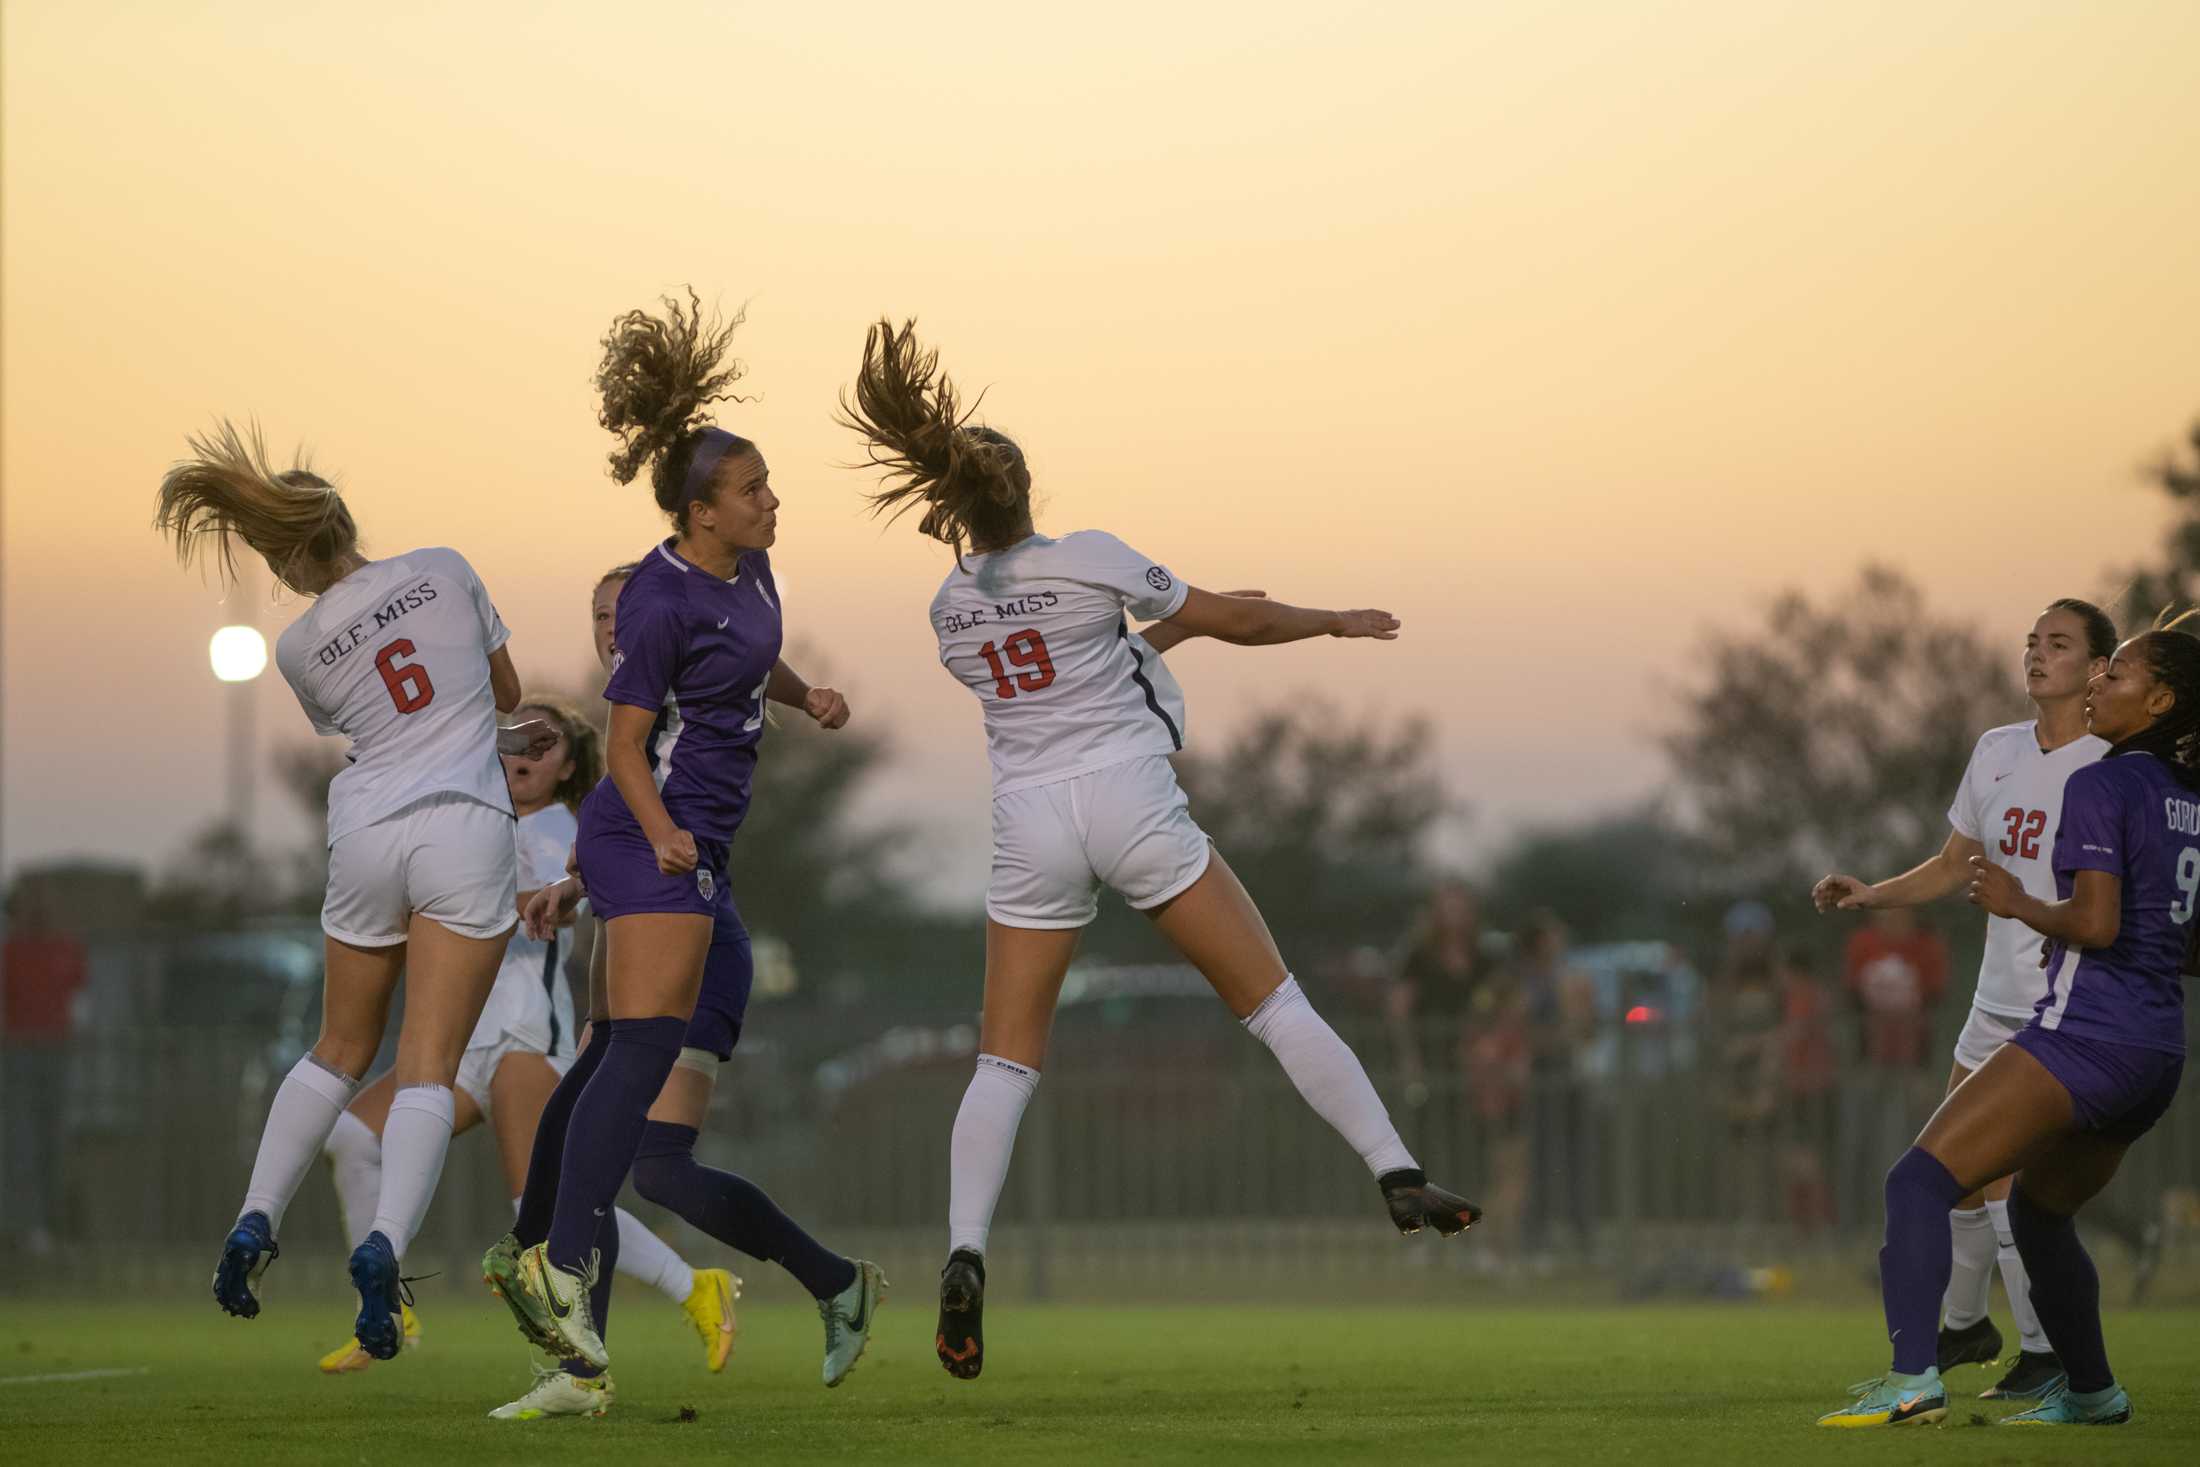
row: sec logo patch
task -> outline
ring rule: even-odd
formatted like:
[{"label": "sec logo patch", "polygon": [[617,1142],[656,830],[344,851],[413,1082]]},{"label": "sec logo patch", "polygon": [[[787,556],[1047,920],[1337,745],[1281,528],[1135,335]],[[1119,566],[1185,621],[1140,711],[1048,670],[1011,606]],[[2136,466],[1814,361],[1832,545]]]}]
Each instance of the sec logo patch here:
[{"label": "sec logo patch", "polygon": [[1159,566],[1149,567],[1145,575],[1146,582],[1156,590],[1163,591],[1170,589],[1173,583],[1169,573]]}]

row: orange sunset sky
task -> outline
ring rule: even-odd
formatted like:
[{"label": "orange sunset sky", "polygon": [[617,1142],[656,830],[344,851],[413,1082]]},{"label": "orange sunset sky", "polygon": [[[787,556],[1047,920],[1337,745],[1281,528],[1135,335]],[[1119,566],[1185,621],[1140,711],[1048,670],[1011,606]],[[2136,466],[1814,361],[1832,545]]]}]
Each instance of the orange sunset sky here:
[{"label": "orange sunset sky", "polygon": [[[727,415],[773,462],[792,647],[899,744],[874,804],[926,819],[941,891],[975,904],[987,835],[978,708],[938,670],[924,613],[945,552],[859,514],[853,440],[829,420],[872,316],[909,313],[1032,456],[1046,528],[1106,527],[1204,586],[1258,585],[1305,604],[1388,606],[1406,621],[1402,641],[1173,653],[1199,739],[1216,739],[1262,699],[1316,691],[1359,716],[1439,718],[1447,779],[1476,812],[1445,837],[1469,861],[1514,829],[1637,797],[1662,777],[1652,738],[1703,628],[1748,618],[1779,587],[1831,588],[1876,555],[1924,580],[1935,603],[2019,639],[2044,598],[2111,591],[2102,570],[2151,550],[2164,512],[2136,475],[2200,410],[2200,7],[2189,0],[1347,4],[412,4],[8,0],[4,17],[4,857],[7,869],[75,853],[158,863],[221,808],[223,724],[205,640],[246,610],[272,637],[295,607],[228,607],[148,529],[159,474],[213,414],[257,415],[275,442],[309,441],[377,549],[457,545],[492,587],[523,672],[576,682],[588,658],[584,601],[596,573],[661,532],[645,490],[609,484],[588,381],[609,318],[684,282],[750,314],[739,343],[760,400]],[[266,742],[311,737],[279,678],[258,687]],[[308,829],[265,787],[261,833],[295,843]]]}]

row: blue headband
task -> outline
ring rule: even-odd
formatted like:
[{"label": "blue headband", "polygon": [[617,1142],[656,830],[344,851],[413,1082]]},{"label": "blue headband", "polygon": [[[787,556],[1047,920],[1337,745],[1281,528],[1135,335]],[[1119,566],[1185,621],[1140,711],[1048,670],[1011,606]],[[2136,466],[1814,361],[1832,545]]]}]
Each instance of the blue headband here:
[{"label": "blue headband", "polygon": [[715,426],[702,427],[684,479],[682,502],[689,503],[708,498],[712,478],[725,456],[737,448],[746,446],[744,439]]}]

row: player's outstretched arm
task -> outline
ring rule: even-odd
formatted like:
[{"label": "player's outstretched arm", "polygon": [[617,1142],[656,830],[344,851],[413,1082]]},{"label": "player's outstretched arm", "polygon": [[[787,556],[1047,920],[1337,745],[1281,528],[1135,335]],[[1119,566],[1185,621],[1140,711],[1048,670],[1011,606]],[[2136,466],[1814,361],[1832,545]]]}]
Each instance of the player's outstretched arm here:
[{"label": "player's outstretched arm", "polygon": [[[1190,587],[1183,606],[1158,628],[1177,627],[1184,636],[1207,636],[1236,645],[1273,645],[1324,636],[1394,640],[1402,623],[1386,611],[1369,609],[1338,611],[1298,607],[1266,599],[1230,597]],[[1142,634],[1151,645],[1151,635]]]},{"label": "player's outstretched arm", "polygon": [[[1164,653],[1184,641],[1192,638],[1195,634],[1181,627],[1165,622],[1157,622],[1140,629],[1138,636],[1158,653]],[[1258,589],[1244,589],[1216,593],[1227,598],[1266,599],[1266,591]]]},{"label": "player's outstretched arm", "polygon": [[500,713],[509,714],[519,707],[523,694],[522,685],[506,643],[488,654],[492,692],[496,709]]},{"label": "player's outstretched arm", "polygon": [[1921,905],[1945,898],[1967,887],[1971,879],[1971,859],[1984,854],[1979,842],[1952,830],[1941,852],[1900,875],[1875,884],[1844,874],[1831,874],[1821,879],[1811,891],[1818,912]]}]

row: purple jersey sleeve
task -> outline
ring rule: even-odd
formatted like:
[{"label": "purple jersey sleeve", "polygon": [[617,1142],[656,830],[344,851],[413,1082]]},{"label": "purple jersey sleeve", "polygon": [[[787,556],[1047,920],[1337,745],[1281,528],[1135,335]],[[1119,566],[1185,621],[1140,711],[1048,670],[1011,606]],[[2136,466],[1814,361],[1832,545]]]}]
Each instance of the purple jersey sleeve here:
[{"label": "purple jersey sleeve", "polygon": [[[622,591],[617,610],[618,658],[603,696],[610,702],[654,711],[663,708],[687,644],[678,602],[653,596],[636,597]],[[638,579],[629,583],[629,591],[643,584]]]},{"label": "purple jersey sleeve", "polygon": [[2066,785],[2053,863],[2057,873],[2091,870],[2123,875],[2127,858],[2128,834],[2121,793],[2105,765],[2084,767],[2073,774]]}]

